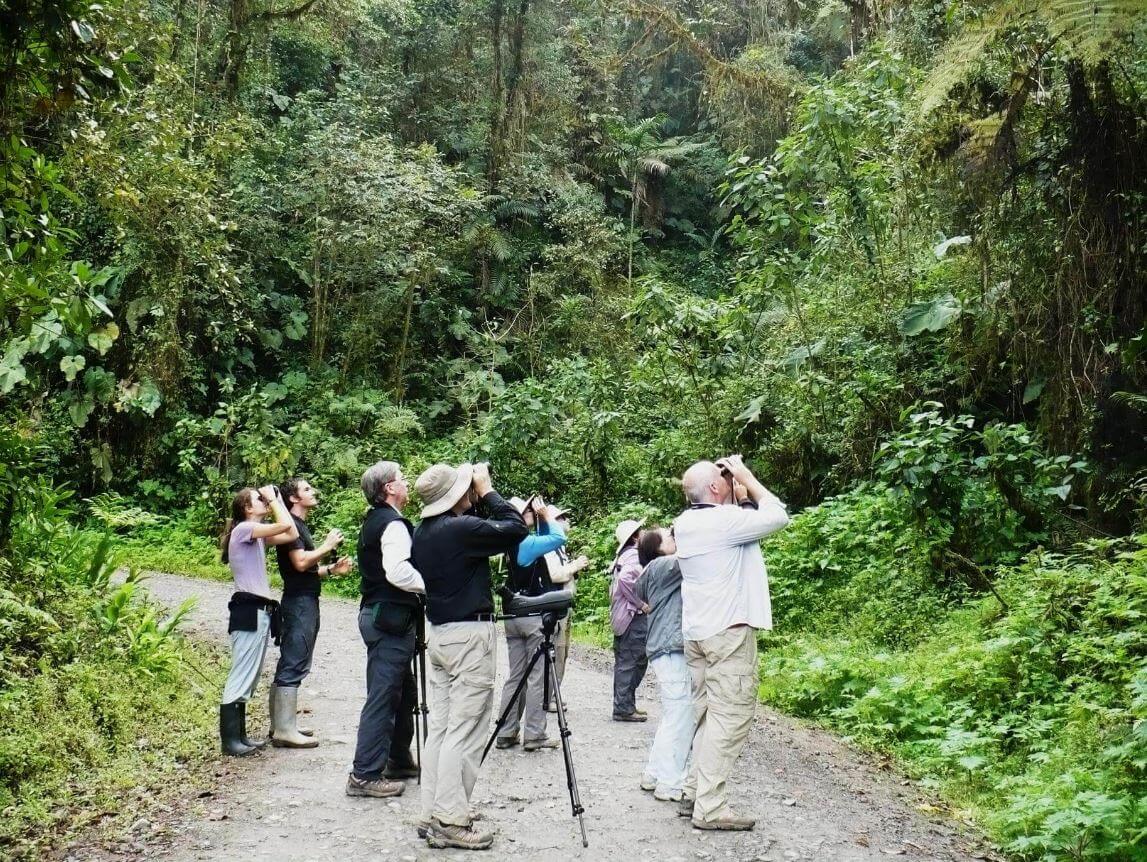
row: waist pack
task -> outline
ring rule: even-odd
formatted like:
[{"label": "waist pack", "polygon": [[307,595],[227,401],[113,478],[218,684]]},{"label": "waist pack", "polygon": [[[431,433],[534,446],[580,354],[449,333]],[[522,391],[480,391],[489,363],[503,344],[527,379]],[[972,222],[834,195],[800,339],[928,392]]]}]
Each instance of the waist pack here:
[{"label": "waist pack", "polygon": [[384,633],[394,635],[406,635],[415,625],[419,608],[391,602],[383,601],[375,604],[372,613],[372,622],[375,628]]},{"label": "waist pack", "polygon": [[282,618],[280,604],[275,600],[247,592],[235,592],[228,603],[229,617],[228,633],[235,631],[258,631],[258,612],[265,609],[270,615],[270,634],[276,646],[281,642]]}]

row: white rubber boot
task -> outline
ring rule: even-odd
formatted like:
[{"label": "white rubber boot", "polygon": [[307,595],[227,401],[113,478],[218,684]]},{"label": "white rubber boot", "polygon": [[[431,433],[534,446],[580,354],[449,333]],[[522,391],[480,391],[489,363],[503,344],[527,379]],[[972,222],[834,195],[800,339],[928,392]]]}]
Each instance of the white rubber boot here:
[{"label": "white rubber boot", "polygon": [[273,686],[270,695],[272,726],[272,745],[276,747],[297,748],[309,748],[318,747],[319,741],[299,733],[296,724],[298,687]]}]

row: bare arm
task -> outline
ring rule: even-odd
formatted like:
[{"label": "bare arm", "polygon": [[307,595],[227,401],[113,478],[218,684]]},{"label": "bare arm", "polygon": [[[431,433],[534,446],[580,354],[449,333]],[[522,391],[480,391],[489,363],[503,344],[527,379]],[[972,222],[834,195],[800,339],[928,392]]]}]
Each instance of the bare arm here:
[{"label": "bare arm", "polygon": [[322,544],[311,551],[303,549],[293,549],[288,553],[293,566],[296,570],[301,572],[306,571],[319,562],[325,556],[335,549],[343,540],[343,535],[339,529],[332,529]]},{"label": "bare arm", "polygon": [[[268,502],[274,518],[274,524],[257,524],[253,532],[253,537],[257,538],[261,537],[266,539],[266,545],[276,546],[289,543],[298,539],[298,531],[292,518],[287,508],[280,497],[278,490],[275,486],[267,486],[259,489],[260,495]],[[267,533],[261,533],[262,529],[268,529]]]}]

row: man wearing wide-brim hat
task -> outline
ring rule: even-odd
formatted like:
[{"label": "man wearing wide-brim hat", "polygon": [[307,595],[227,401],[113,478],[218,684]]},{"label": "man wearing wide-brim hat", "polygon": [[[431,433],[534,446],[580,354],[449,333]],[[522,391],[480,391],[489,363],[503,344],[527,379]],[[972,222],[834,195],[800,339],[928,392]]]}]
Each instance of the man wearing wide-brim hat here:
[{"label": "man wearing wide-brim hat", "polygon": [[[515,550],[529,532],[522,516],[493,489],[487,464],[434,465],[420,475],[414,488],[423,502],[422,521],[414,533],[413,554],[425,582],[430,694],[429,732],[422,764],[422,806],[420,827],[431,846],[486,850],[493,842],[492,833],[475,829],[470,803],[493,705],[495,674],[495,619],[489,558]],[[484,518],[472,511],[477,503],[485,510]]]},{"label": "man wearing wide-brim hat", "polygon": [[623,520],[615,530],[617,550],[611,572],[610,601],[611,626],[614,636],[614,652],[615,658],[613,704],[613,720],[637,722],[646,721],[646,713],[636,708],[636,691],[644,676],[647,667],[646,640],[648,629],[647,608],[635,594],[635,584],[642,571],[636,545],[644,520]]}]

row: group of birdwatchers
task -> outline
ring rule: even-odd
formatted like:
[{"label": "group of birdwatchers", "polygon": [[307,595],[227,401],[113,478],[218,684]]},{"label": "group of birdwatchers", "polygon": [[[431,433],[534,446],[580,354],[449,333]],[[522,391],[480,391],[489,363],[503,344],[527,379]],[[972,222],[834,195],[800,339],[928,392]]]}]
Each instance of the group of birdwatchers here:
[{"label": "group of birdwatchers", "polygon": [[[493,487],[487,464],[433,465],[418,477],[414,488],[423,505],[417,528],[403,515],[410,489],[399,463],[381,460],[365,471],[360,485],[369,507],[359,535],[357,557],[362,596],[357,625],[367,649],[366,690],[346,792],[349,796],[386,798],[403,794],[406,778],[419,778],[422,804],[416,830],[433,847],[488,849],[494,840],[471,801],[493,709],[495,686],[495,610],[490,560],[505,557],[507,585],[513,592],[535,597],[557,589],[575,590],[578,575],[590,562],[565,553],[570,514],[535,497],[504,499]],[[735,455],[691,465],[681,479],[688,506],[667,529],[632,520],[618,524],[610,590],[615,662],[612,718],[620,722],[644,722],[635,694],[648,665],[653,665],[662,712],[640,786],[659,800],[677,802],[677,812],[701,830],[751,830],[755,822],[730,810],[726,785],[753,723],[758,685],[757,630],[772,627],[768,582],[759,540],[789,523],[785,507]],[[247,736],[246,704],[254,695],[270,637],[281,647],[270,695],[271,745],[306,749],[319,744],[312,731],[297,725],[299,686],[310,670],[319,628],[321,578],[349,573],[355,563],[347,556],[333,557],[344,537],[336,528],[317,546],[306,523],[320,499],[307,480],[295,478],[281,485],[239,490],[221,540],[223,560],[230,565],[236,588],[229,605],[232,663],[220,705],[220,730],[224,754],[251,755],[267,743]],[[496,746],[535,752],[558,747],[559,741],[547,735],[547,712],[559,709],[537,661],[525,685],[525,694],[497,731]],[[510,672],[501,698],[505,710],[544,635],[539,617],[519,617],[505,620]],[[413,667],[419,640],[425,638],[427,733],[419,765],[411,755],[420,697]],[[284,587],[281,601],[272,598],[264,554],[273,545]],[[562,679],[569,643],[569,619],[555,632],[555,676]]]}]

